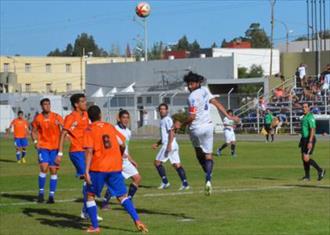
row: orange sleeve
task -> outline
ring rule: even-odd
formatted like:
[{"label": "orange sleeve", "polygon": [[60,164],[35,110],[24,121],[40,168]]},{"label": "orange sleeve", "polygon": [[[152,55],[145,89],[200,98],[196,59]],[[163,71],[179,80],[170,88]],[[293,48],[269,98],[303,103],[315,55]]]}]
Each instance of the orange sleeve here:
[{"label": "orange sleeve", "polygon": [[63,127],[64,129],[69,131],[74,121],[73,116],[71,115],[69,115],[65,117],[64,123]]},{"label": "orange sleeve", "polygon": [[57,120],[62,127],[64,124],[64,122],[62,116],[57,114],[57,116],[56,114]]},{"label": "orange sleeve", "polygon": [[85,131],[84,136],[83,146],[85,149],[90,148],[92,148],[93,150],[94,146],[94,141],[93,134],[91,128],[87,128]]},{"label": "orange sleeve", "polygon": [[16,119],[12,120],[10,125],[13,126],[15,125],[15,121],[17,120],[14,120]]},{"label": "orange sleeve", "polygon": [[36,116],[32,122],[31,124],[33,128],[37,128],[37,117],[39,116]]}]

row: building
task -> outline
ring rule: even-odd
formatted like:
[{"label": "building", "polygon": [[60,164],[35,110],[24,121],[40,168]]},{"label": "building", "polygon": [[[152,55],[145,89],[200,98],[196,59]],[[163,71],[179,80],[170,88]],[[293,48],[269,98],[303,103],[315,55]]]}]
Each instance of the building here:
[{"label": "building", "polygon": [[251,48],[252,46],[251,47],[251,42],[248,41],[236,40],[228,43],[226,43],[225,48]]},{"label": "building", "polygon": [[323,45],[319,48],[323,51],[328,50],[329,52],[330,48],[330,39],[326,39],[324,40],[320,40],[319,42],[316,40],[311,40],[310,39],[309,44],[307,40],[299,41],[293,41],[286,43],[283,42],[278,44],[277,49],[282,53],[286,52],[290,53],[301,52],[306,52],[313,51],[313,46],[314,48],[314,52],[316,49],[316,44],[318,43]]},{"label": "building", "polygon": [[[23,92],[28,93],[32,92],[43,93],[64,93],[76,91],[80,91],[85,89],[85,68],[86,64],[103,63],[110,63],[131,62],[136,60],[134,58],[114,57],[67,57],[37,57],[15,56],[0,56],[0,92]],[[14,78],[17,80],[11,79],[9,78]]]}]

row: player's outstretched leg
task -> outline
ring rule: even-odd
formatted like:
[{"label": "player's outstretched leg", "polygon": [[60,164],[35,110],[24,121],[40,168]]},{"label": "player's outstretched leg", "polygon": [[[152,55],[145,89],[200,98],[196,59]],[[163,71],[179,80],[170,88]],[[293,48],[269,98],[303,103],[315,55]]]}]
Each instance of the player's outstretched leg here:
[{"label": "player's outstretched leg", "polygon": [[184,190],[188,190],[190,187],[187,180],[186,176],[185,171],[182,165],[178,163],[174,164],[173,165],[173,166],[176,170],[177,172],[179,177],[180,177],[182,184],[180,188],[179,187],[179,191]]},{"label": "player's outstretched leg", "polygon": [[312,166],[317,170],[318,174],[318,181],[322,180],[324,178],[325,174],[325,170],[320,167],[316,162],[316,161],[311,158],[310,159],[310,165]]},{"label": "player's outstretched leg", "polygon": [[104,210],[108,210],[110,209],[110,205],[109,203],[111,198],[111,194],[109,190],[109,189],[108,187],[104,195],[102,202],[101,209]]},{"label": "player's outstretched leg", "polygon": [[211,155],[209,154],[205,154],[206,161],[205,159],[206,176],[205,179],[206,183],[205,188],[205,193],[208,197],[211,194],[212,190],[211,180],[213,168],[213,160]]},{"label": "player's outstretched leg", "polygon": [[141,175],[139,174],[137,174],[131,177],[132,178],[132,182],[129,186],[128,193],[128,197],[132,199],[137,191],[141,181]]},{"label": "player's outstretched leg", "polygon": [[206,160],[205,161],[205,156],[202,149],[198,147],[195,147],[195,150],[196,156],[204,172],[206,173],[206,168],[205,164]]},{"label": "player's outstretched leg", "polygon": [[170,186],[170,182],[169,184],[166,174],[166,171],[164,167],[160,161],[156,160],[155,160],[154,164],[161,178],[162,182],[158,189],[165,189],[169,187]]},{"label": "player's outstretched leg", "polygon": [[233,142],[231,144],[231,155],[234,157],[236,157],[236,144],[237,143]]},{"label": "player's outstretched leg", "polygon": [[20,148],[16,148],[16,157],[17,163],[19,163],[20,165],[21,161],[21,152]]},{"label": "player's outstretched leg", "polygon": [[86,209],[89,216],[90,220],[92,224],[92,226],[87,229],[87,232],[90,233],[99,233],[100,231],[99,224],[98,226],[97,212],[97,208],[95,200],[95,196],[89,195],[88,194],[88,198],[86,202]]},{"label": "player's outstretched leg", "polygon": [[123,207],[131,217],[133,220],[135,224],[137,229],[142,232],[145,233],[149,232],[148,231],[147,227],[141,222],[134,206],[132,201],[131,201],[127,195],[126,193],[125,195],[118,197],[118,199]]},{"label": "player's outstretched leg", "polygon": [[222,152],[222,150],[228,146],[228,145],[229,144],[225,143],[219,148],[218,148],[217,152],[217,156],[221,156]]},{"label": "player's outstretched leg", "polygon": [[22,148],[21,157],[21,159],[22,163],[26,163],[26,157],[25,159],[26,153],[26,148]]}]

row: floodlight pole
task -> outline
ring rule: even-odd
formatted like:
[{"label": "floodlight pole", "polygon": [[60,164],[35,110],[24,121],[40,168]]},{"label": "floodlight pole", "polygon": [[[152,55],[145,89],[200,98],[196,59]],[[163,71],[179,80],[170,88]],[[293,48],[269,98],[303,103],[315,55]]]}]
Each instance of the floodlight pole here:
[{"label": "floodlight pole", "polygon": [[227,95],[227,106],[229,110],[231,107],[231,103],[230,98],[232,91],[233,93],[234,88],[231,88]]},{"label": "floodlight pole", "polygon": [[144,53],[145,61],[148,61],[148,48],[147,33],[147,18],[145,18],[143,19],[144,23]]}]

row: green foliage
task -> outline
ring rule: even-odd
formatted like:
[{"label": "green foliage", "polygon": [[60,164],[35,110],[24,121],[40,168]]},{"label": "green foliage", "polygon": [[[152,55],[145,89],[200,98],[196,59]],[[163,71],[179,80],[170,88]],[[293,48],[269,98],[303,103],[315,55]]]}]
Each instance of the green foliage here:
[{"label": "green foliage", "polygon": [[187,120],[188,116],[189,115],[185,112],[180,112],[176,113],[172,115],[172,119],[175,121],[180,121],[182,125],[181,126],[180,131],[179,129],[179,134],[187,133],[186,132],[186,125],[183,125],[183,123]]},{"label": "green foliage", "polygon": [[217,48],[218,47],[216,43],[217,42],[213,42],[211,46],[211,48]]},{"label": "green foliage", "polygon": [[149,49],[148,56],[149,60],[157,60],[162,58],[163,54],[163,52],[165,49],[164,45],[162,41],[154,43],[151,49],[150,51]]},{"label": "green foliage", "polygon": [[271,47],[271,43],[264,29],[260,27],[260,24],[258,23],[252,23],[249,28],[245,33],[245,35],[246,39],[250,41],[251,43],[252,48],[269,48]]},{"label": "green foliage", "polygon": [[172,46],[171,49],[174,50],[184,50],[194,52],[198,51],[200,48],[200,46],[197,40],[194,40],[191,44],[188,40],[187,36],[185,34],[183,37],[179,39],[177,44]]},{"label": "green foliage", "polygon": [[[245,67],[239,67],[238,70],[238,78],[254,78],[263,77],[264,73],[262,66],[258,65],[252,65],[249,70]],[[244,85],[239,85],[238,88],[238,93],[242,93],[249,94],[255,93],[260,89],[261,85],[251,84],[248,84]]]}]

